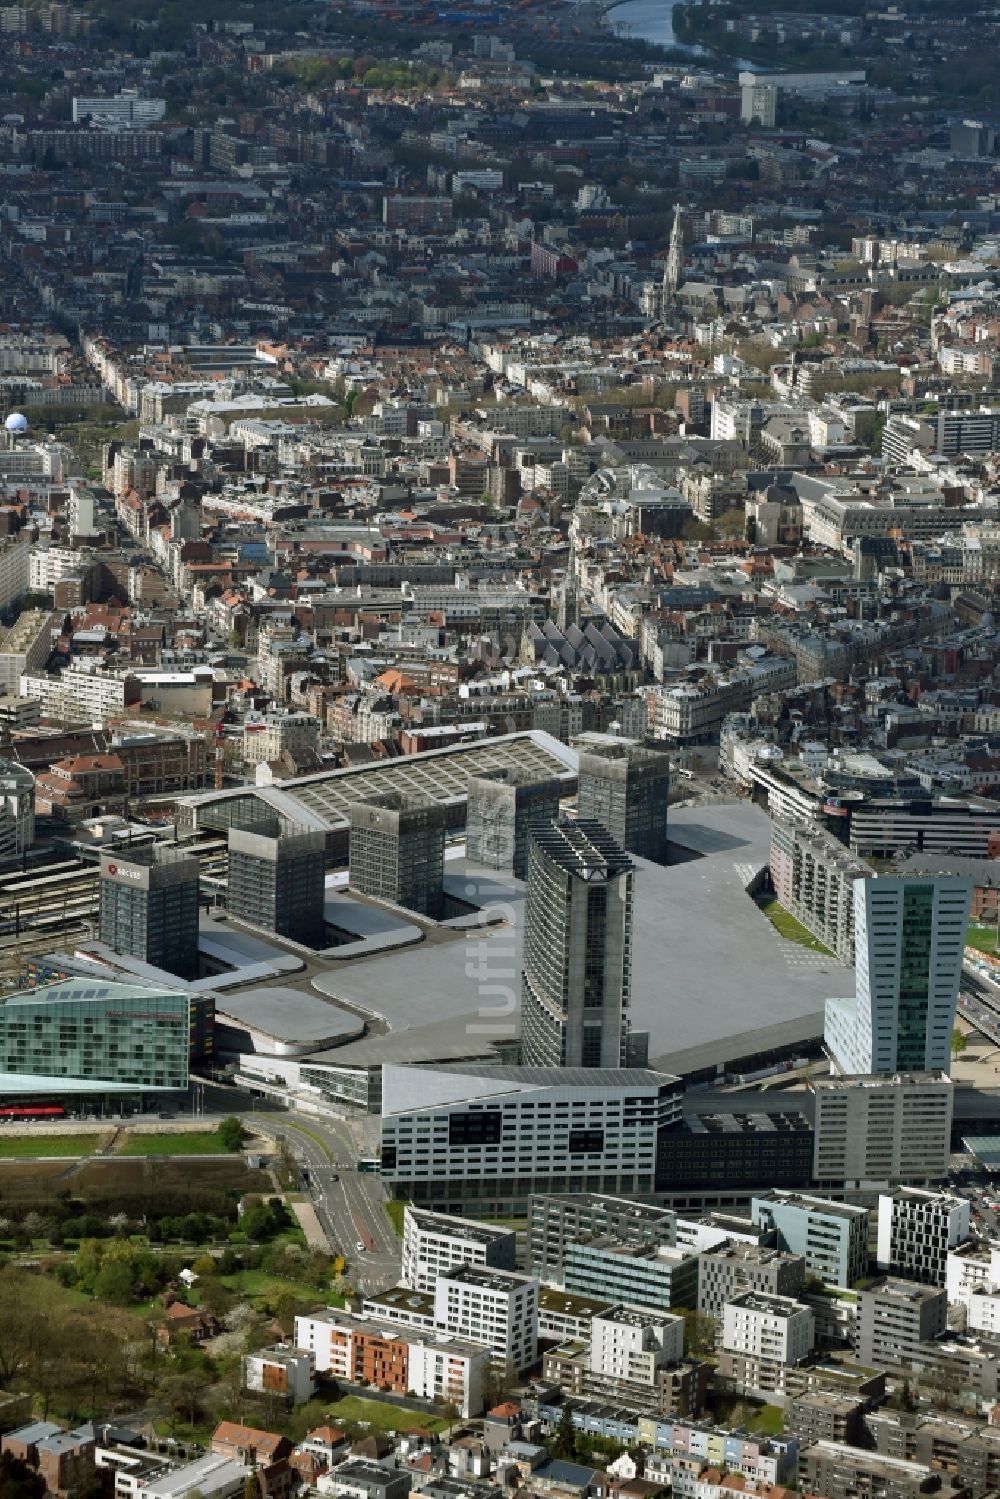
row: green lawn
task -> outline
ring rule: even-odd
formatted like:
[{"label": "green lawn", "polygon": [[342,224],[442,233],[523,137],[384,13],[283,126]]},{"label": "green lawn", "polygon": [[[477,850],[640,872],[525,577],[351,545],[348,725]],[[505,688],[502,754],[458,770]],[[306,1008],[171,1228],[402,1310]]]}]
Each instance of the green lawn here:
[{"label": "green lawn", "polygon": [[967,945],[994,957],[998,956],[997,941],[997,928],[993,926],[986,926],[970,925],[967,930],[966,941]]},{"label": "green lawn", "polygon": [[755,1415],[751,1423],[751,1428],[754,1433],[762,1432],[769,1436],[780,1436],[784,1430],[784,1411],[780,1406],[766,1404]]},{"label": "green lawn", "polygon": [[400,1200],[391,1200],[386,1202],[385,1209],[397,1237],[402,1238],[404,1223],[404,1214],[407,1204]]},{"label": "green lawn", "polygon": [[328,1413],[333,1423],[367,1423],[372,1429],[380,1431],[404,1431],[417,1427],[436,1433],[445,1429],[448,1422],[431,1416],[418,1409],[408,1408],[349,1395],[330,1405]]},{"label": "green lawn", "polygon": [[68,1157],[79,1158],[93,1153],[105,1137],[98,1134],[39,1135],[22,1136],[0,1135],[0,1159],[19,1159],[49,1157]]},{"label": "green lawn", "polygon": [[221,1284],[240,1295],[252,1299],[266,1299],[273,1302],[283,1294],[290,1293],[313,1305],[343,1305],[343,1297],[328,1289],[316,1289],[294,1280],[257,1269],[238,1271],[232,1275],[220,1277]]},{"label": "green lawn", "polygon": [[771,898],[757,902],[759,908],[783,938],[796,944],[831,957],[835,956],[820,942],[793,916],[782,907],[776,899]]},{"label": "green lawn", "polygon": [[219,1137],[218,1131],[141,1134],[130,1131],[117,1153],[126,1156],[177,1156],[222,1155],[228,1154]]}]

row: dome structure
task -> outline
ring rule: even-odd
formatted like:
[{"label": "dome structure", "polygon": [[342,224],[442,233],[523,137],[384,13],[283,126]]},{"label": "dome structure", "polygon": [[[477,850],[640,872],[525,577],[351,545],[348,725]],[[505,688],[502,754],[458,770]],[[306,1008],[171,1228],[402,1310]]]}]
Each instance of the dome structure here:
[{"label": "dome structure", "polygon": [[29,428],[29,424],[28,420],[24,414],[19,412],[13,412],[5,419],[5,429],[8,433],[16,435],[22,434],[27,432]]}]

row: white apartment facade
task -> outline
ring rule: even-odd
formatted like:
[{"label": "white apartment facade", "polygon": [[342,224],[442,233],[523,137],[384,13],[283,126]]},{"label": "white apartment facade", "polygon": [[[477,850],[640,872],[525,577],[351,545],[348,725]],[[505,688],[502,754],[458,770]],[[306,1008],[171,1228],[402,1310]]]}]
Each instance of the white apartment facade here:
[{"label": "white apartment facade", "polygon": [[485,1268],[463,1266],[437,1280],[434,1295],[434,1315],[436,1328],[441,1332],[484,1344],[490,1349],[495,1364],[506,1370],[519,1372],[533,1364],[537,1358],[539,1283],[531,1277]]},{"label": "white apartment facade", "polygon": [[516,1267],[516,1234],[468,1219],[416,1209],[408,1204],[404,1212],[402,1247],[401,1283],[416,1290],[433,1293],[438,1277],[461,1265],[486,1266],[513,1271]]},{"label": "white apartment facade", "polygon": [[815,1336],[814,1317],[810,1309],[791,1298],[764,1296],[757,1293],[746,1293],[726,1303],[723,1310],[722,1345],[724,1351],[745,1356],[773,1365],[794,1365],[812,1351]]},{"label": "white apartment facade", "polygon": [[592,1373],[653,1386],[659,1370],[681,1361],[684,1347],[684,1322],[682,1317],[670,1314],[646,1312],[636,1308],[620,1306],[593,1318],[591,1326],[590,1369]]}]

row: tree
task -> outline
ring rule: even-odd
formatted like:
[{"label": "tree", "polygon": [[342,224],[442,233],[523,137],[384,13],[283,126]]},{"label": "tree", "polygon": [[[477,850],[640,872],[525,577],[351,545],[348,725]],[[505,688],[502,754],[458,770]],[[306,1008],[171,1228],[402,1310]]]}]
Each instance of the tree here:
[{"label": "tree", "polygon": [[160,1382],[160,1393],[166,1405],[171,1427],[174,1431],[178,1423],[186,1417],[191,1427],[197,1423],[201,1397],[205,1384],[204,1373],[192,1370],[165,1377]]},{"label": "tree", "polygon": [[552,1444],[552,1452],[555,1457],[566,1460],[572,1459],[575,1454],[577,1445],[575,1428],[573,1424],[573,1408],[567,1400],[562,1406]]},{"label": "tree", "polygon": [[45,1480],[23,1460],[14,1456],[9,1452],[4,1452],[0,1457],[0,1499],[44,1499],[46,1492]]},{"label": "tree", "polygon": [[57,1295],[57,1288],[44,1278],[14,1267],[7,1267],[0,1272],[0,1385],[7,1387],[29,1366],[43,1339],[51,1331],[53,1311]]},{"label": "tree", "polygon": [[240,1120],[234,1117],[230,1117],[223,1120],[219,1126],[218,1131],[219,1139],[225,1150],[235,1153],[240,1150],[248,1136],[245,1128]]},{"label": "tree", "polygon": [[102,1264],[95,1281],[94,1290],[99,1299],[120,1306],[126,1305],[133,1299],[134,1277],[132,1267],[128,1260],[108,1257]]},{"label": "tree", "polygon": [[252,1472],[247,1475],[244,1484],[243,1495],[243,1499],[261,1499],[261,1484],[256,1472]]},{"label": "tree", "polygon": [[966,1034],[957,1027],[952,1032],[950,1045],[952,1057],[956,1058],[960,1055],[967,1049],[968,1041]]},{"label": "tree", "polygon": [[714,1353],[717,1327],[715,1318],[691,1309],[682,1309],[681,1313],[685,1324],[685,1353],[690,1356],[702,1356]]}]

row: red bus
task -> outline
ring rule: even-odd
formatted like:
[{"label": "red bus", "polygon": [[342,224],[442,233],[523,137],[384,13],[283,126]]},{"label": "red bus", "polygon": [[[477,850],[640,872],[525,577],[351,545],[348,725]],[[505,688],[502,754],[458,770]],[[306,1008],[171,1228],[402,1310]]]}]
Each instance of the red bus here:
[{"label": "red bus", "polygon": [[55,1104],[38,1104],[27,1103],[0,1105],[0,1120],[6,1119],[17,1120],[30,1120],[34,1119],[43,1120],[65,1118],[66,1112],[63,1106]]}]

